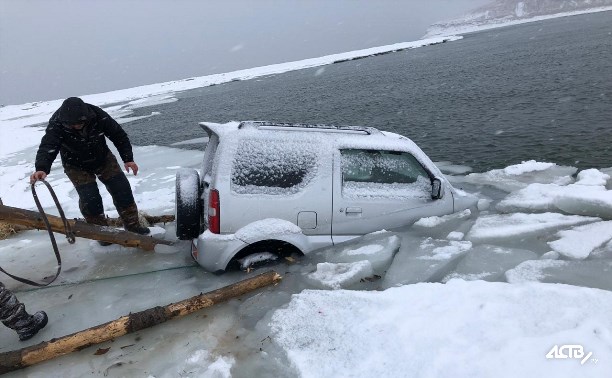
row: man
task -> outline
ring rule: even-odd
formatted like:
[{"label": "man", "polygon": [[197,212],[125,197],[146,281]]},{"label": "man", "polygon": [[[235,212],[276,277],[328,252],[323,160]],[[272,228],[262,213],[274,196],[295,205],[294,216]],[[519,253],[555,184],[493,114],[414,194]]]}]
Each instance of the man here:
[{"label": "man", "polygon": [[23,304],[19,302],[15,296],[10,290],[6,289],[2,282],[0,282],[0,321],[6,326],[16,331],[21,341],[27,340],[37,334],[39,330],[45,327],[48,321],[47,315],[43,310],[31,315],[27,313]]},{"label": "man", "polygon": [[[126,172],[132,171],[135,176],[138,172],[138,165],[134,162],[131,143],[126,133],[117,122],[99,107],[83,102],[80,98],[72,97],[65,100],[61,106],[51,117],[36,156],[35,171],[29,178],[32,183],[46,178],[59,151],[64,171],[73,184],[79,196],[79,208],[87,223],[108,226],[102,201],[97,185],[96,177],[105,185],[122,220],[126,230],[141,234],[147,234],[151,231],[139,223],[138,211],[129,182],[119,166],[117,160],[106,144],[105,136],[114,143],[123,161]],[[100,242],[101,245],[107,245],[111,243]]]}]

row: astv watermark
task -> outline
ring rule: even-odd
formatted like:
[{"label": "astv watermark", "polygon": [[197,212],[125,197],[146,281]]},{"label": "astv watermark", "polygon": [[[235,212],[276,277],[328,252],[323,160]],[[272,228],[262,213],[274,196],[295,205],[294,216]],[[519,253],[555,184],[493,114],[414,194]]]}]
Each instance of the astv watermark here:
[{"label": "astv watermark", "polygon": [[583,365],[589,360],[596,364],[599,360],[595,358],[592,358],[593,352],[589,352],[585,355],[584,349],[582,345],[573,345],[554,345],[550,351],[546,355],[546,359],[580,359],[580,364]]}]

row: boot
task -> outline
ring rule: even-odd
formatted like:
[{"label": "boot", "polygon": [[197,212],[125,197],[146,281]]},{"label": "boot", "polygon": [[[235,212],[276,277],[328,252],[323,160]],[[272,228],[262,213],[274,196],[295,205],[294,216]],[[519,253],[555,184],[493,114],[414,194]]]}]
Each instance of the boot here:
[{"label": "boot", "polygon": [[[108,226],[108,222],[104,214],[100,214],[98,215],[93,215],[95,216],[87,215],[84,216],[87,223],[93,224],[101,226]],[[102,241],[98,241],[99,245],[104,246],[108,246],[112,244],[113,243]]]},{"label": "boot", "polygon": [[124,226],[125,230],[139,234],[146,235],[150,233],[149,228],[144,226],[140,223],[137,206],[134,204],[122,210],[118,210],[119,214],[122,219]]},{"label": "boot", "polygon": [[48,322],[47,314],[43,311],[39,311],[33,315],[29,315],[26,311],[24,305],[18,301],[14,294],[0,283],[0,321],[6,326],[16,331],[21,341],[28,340],[38,333],[41,329],[45,327]]}]

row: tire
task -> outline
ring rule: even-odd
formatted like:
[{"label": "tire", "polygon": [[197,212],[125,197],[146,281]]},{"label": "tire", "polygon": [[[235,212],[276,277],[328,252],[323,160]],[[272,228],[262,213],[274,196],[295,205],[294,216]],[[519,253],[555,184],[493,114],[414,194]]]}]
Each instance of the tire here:
[{"label": "tire", "polygon": [[182,240],[189,240],[198,237],[200,230],[201,212],[202,208],[201,199],[200,181],[198,172],[194,169],[180,169],[176,174],[175,205],[176,236]]}]

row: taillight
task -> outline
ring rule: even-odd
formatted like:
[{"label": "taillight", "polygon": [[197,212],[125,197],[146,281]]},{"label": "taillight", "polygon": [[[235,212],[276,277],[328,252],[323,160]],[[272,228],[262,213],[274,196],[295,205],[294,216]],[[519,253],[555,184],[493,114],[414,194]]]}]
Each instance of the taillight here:
[{"label": "taillight", "polygon": [[220,233],[220,207],[219,192],[216,190],[210,190],[209,195],[208,221],[208,228],[211,233],[218,234]]}]

